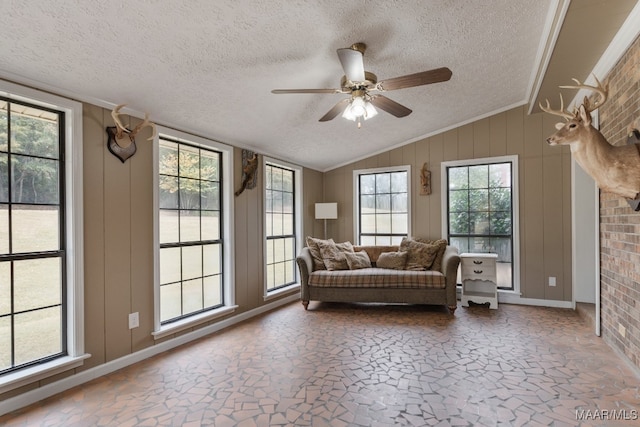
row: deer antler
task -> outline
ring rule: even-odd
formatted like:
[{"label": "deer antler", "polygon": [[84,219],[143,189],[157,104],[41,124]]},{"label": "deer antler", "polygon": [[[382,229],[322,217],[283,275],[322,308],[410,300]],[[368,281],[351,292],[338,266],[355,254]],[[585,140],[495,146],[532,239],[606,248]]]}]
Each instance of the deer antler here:
[{"label": "deer antler", "polygon": [[144,121],[136,126],[131,132],[131,137],[135,137],[140,130],[145,127],[149,126],[153,129],[151,137],[146,140],[153,140],[154,136],[155,136],[156,130],[155,124],[149,121],[149,114],[145,112],[145,117]]},{"label": "deer antler", "polygon": [[607,101],[608,93],[608,87],[603,87],[600,81],[593,75],[594,78],[598,86],[585,85],[578,80],[574,78],[571,79],[577,84],[575,85],[560,86],[560,88],[577,89],[589,89],[595,91],[599,95],[599,99],[596,100],[592,105],[586,96],[583,103],[585,110],[589,113],[602,106]]},{"label": "deer antler", "polygon": [[546,107],[544,107],[540,102],[539,104],[540,108],[545,112],[555,115],[563,117],[567,120],[574,119],[575,115],[568,112],[564,111],[564,101],[561,93],[560,95],[561,105],[559,110],[555,110],[551,109],[550,104],[548,99],[546,99]]},{"label": "deer antler", "polygon": [[122,123],[119,118],[119,114],[120,109],[127,105],[125,104],[121,104],[117,106],[112,110],[111,115],[116,125],[117,130],[116,135],[116,139],[121,139],[123,135],[123,133],[125,133],[129,134],[130,132]]},{"label": "deer antler", "polygon": [[116,135],[116,139],[121,139],[124,133],[129,134],[131,139],[135,138],[136,134],[143,128],[147,126],[151,126],[153,130],[152,135],[148,140],[152,140],[154,138],[156,131],[155,124],[149,121],[149,117],[148,113],[145,113],[145,118],[143,122],[138,125],[132,130],[127,129],[120,120],[119,115],[119,111],[127,104],[121,104],[112,109],[111,115],[116,125],[117,130]]}]

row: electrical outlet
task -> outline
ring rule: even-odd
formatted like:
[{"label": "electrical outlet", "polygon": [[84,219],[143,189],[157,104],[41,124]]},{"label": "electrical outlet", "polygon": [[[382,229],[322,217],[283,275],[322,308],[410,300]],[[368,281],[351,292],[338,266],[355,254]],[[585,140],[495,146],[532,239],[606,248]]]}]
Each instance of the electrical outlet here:
[{"label": "electrical outlet", "polygon": [[128,318],[129,325],[129,329],[131,329],[139,327],[139,314],[140,313],[137,312],[129,314],[129,320]]},{"label": "electrical outlet", "polygon": [[554,287],[556,286],[556,277],[552,276],[550,276],[548,282],[549,286]]},{"label": "electrical outlet", "polygon": [[618,326],[618,331],[620,335],[624,338],[626,335],[626,329],[623,325],[619,323]]}]

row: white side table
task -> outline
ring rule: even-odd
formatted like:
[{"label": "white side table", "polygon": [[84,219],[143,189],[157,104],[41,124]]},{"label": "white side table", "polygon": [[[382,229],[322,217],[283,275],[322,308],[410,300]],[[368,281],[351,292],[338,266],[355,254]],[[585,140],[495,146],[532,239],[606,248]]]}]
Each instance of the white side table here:
[{"label": "white side table", "polygon": [[486,303],[490,303],[490,309],[498,309],[497,286],[497,279],[496,268],[497,254],[485,253],[464,253],[460,255],[461,263],[461,272],[462,286],[461,303],[463,307],[469,307],[469,301],[480,304]]}]

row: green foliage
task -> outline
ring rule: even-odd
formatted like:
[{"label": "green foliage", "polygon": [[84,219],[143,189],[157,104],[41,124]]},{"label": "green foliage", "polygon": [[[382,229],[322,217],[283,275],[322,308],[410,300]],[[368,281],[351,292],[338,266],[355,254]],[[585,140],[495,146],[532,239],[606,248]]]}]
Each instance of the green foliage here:
[{"label": "green foliage", "polygon": [[12,202],[17,203],[54,204],[59,203],[59,146],[58,123],[26,115],[12,114],[10,128],[10,142],[7,115],[4,111],[0,116],[0,202],[7,202],[9,198],[9,176],[11,176],[11,186]]}]

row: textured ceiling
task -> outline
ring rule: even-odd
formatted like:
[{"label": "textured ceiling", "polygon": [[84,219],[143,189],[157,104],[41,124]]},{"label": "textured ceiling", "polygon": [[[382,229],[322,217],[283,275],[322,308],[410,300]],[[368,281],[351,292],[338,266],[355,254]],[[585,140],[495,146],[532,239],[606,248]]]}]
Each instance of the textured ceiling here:
[{"label": "textured ceiling", "polygon": [[[501,109],[526,102],[538,67],[538,50],[548,35],[543,32],[551,8],[556,8],[556,0],[477,0],[337,1],[321,0],[218,1],[202,0],[176,1],[151,0],[127,1],[26,1],[3,0],[0,4],[0,75],[21,79],[104,105],[126,103],[136,113],[147,111],[155,122],[323,171]],[[365,69],[376,74],[379,80],[446,66],[454,73],[448,82],[388,92],[384,95],[414,110],[403,119],[382,112],[359,128],[340,117],[324,124],[317,121],[346,94],[276,95],[269,93],[274,88],[337,88],[343,73],[335,50],[357,42],[366,42]]]}]

